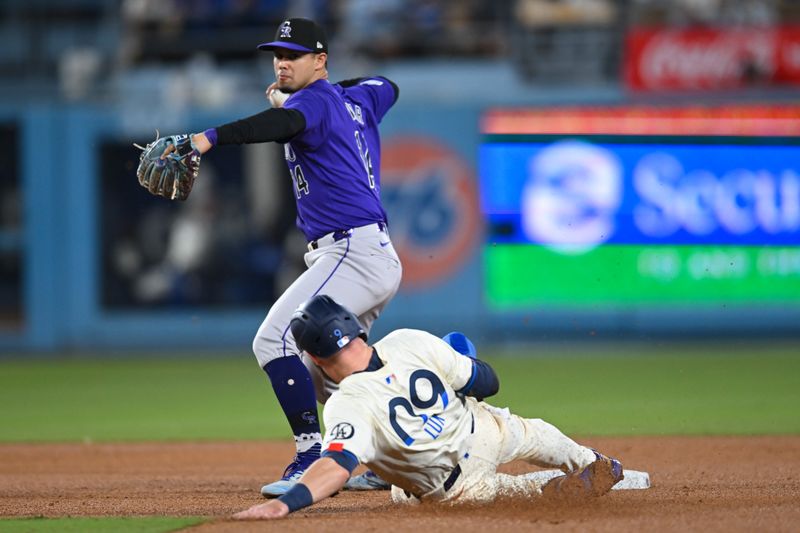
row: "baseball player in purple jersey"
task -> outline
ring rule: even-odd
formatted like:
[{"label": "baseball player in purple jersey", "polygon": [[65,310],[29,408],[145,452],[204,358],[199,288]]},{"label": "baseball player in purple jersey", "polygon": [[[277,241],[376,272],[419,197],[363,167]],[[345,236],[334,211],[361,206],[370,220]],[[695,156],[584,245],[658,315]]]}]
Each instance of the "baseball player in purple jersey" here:
[{"label": "baseball player in purple jersey", "polygon": [[267,90],[273,109],[192,136],[192,146],[202,154],[217,145],[268,142],[284,143],[285,157],[294,184],[298,226],[308,240],[307,269],[270,308],[254,339],[253,349],[260,366],[264,369],[293,431],[297,453],[280,480],[262,487],[262,495],[273,498],[284,494],[320,455],[321,437],[316,400],[324,402],[337,386],[301,354],[289,328],[293,311],[304,301],[317,294],[327,294],[351,308],[367,330],[399,288],[402,268],[387,231],[387,217],[380,200],[380,142],[378,124],[399,97],[397,85],[383,77],[363,78],[332,84],[327,80],[327,39],[321,27],[309,19],[291,18],[280,24],[274,40],[257,46],[260,50],[273,51],[276,82]]}]

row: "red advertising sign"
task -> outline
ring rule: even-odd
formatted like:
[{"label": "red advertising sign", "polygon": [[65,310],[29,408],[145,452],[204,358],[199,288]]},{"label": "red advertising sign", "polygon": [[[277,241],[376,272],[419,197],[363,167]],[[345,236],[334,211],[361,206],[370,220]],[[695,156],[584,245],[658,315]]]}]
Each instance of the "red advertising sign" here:
[{"label": "red advertising sign", "polygon": [[643,106],[596,107],[494,108],[484,113],[481,118],[481,132],[485,134],[594,135],[675,135],[772,137],[779,136],[800,136],[800,105],[787,103],[770,105],[734,104],[711,106]]},{"label": "red advertising sign", "polygon": [[629,88],[636,90],[707,90],[732,88],[763,84],[800,84],[800,26],[782,26],[778,27],[727,28],[690,28],[686,29],[642,28],[632,30],[627,37],[625,68],[625,80]]}]

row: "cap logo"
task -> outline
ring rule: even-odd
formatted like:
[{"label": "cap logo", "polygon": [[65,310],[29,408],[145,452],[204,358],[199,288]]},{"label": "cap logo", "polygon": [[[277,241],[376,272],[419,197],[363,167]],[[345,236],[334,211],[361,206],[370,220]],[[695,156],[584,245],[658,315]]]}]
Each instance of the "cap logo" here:
[{"label": "cap logo", "polygon": [[281,24],[280,29],[280,38],[291,38],[291,30],[292,30],[290,21],[286,21]]},{"label": "cap logo", "polygon": [[322,43],[318,41],[316,42],[316,46],[318,49],[322,49],[323,47]]},{"label": "cap logo", "polygon": [[350,341],[349,336],[343,336],[336,343],[339,348],[342,348],[347,345]]}]

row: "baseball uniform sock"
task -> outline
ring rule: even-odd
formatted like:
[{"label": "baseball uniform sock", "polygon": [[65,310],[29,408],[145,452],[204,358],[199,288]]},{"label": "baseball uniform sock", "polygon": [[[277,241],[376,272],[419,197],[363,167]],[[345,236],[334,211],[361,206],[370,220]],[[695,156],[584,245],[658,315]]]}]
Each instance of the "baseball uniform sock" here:
[{"label": "baseball uniform sock", "polygon": [[320,429],[315,392],[310,374],[300,358],[295,356],[287,356],[270,361],[264,367],[280,404],[293,431],[298,452],[305,452],[321,441]]}]

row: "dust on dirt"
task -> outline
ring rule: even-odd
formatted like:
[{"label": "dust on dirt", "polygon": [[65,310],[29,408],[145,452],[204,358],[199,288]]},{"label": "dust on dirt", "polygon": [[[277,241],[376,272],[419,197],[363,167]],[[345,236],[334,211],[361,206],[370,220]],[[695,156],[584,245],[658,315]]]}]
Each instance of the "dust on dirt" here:
[{"label": "dust on dirt", "polygon": [[[131,516],[204,516],[210,521],[190,529],[194,532],[261,531],[359,533],[363,532],[482,531],[631,531],[797,531],[800,518],[800,436],[747,436],[743,437],[642,437],[577,439],[621,460],[626,468],[650,472],[653,487],[647,490],[617,491],[584,503],[568,505],[540,500],[499,502],[481,507],[453,507],[426,505],[411,508],[391,505],[387,491],[363,493],[346,492],[281,521],[253,523],[230,521],[229,515],[261,501],[259,486],[278,477],[294,452],[292,443],[252,442],[73,444],[0,444],[0,517]],[[503,467],[504,472],[519,473],[532,470],[526,463],[513,463]]]}]

